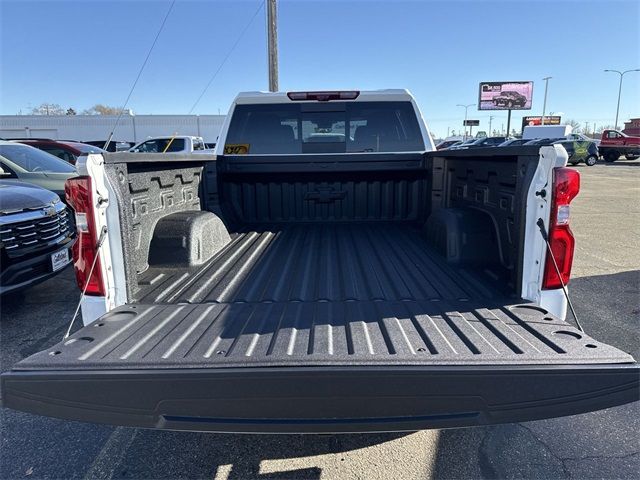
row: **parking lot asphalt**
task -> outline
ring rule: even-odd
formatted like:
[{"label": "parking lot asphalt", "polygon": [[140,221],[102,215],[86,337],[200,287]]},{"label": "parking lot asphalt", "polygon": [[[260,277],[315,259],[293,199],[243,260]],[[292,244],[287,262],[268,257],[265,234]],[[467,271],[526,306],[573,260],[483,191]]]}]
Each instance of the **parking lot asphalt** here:
[{"label": "parking lot asphalt", "polygon": [[[3,409],[0,413],[0,478],[247,478],[270,479],[281,478],[360,478],[365,479],[388,478],[640,478],[640,402],[624,406],[565,418],[479,428],[422,431],[408,434],[343,435],[229,435],[143,430],[63,421]],[[581,321],[589,335],[640,356],[640,161],[621,162],[610,165],[577,166],[582,175],[582,189],[572,208],[572,227],[578,240],[570,292]],[[0,368],[3,372],[20,359],[58,342],[64,332],[79,296],[71,268],[60,275],[17,296],[0,299]]]}]

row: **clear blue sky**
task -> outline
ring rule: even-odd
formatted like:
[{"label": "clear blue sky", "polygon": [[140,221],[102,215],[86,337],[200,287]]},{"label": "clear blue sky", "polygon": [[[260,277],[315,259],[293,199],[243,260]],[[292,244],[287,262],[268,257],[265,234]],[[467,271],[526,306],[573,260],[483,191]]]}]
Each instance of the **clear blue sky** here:
[{"label": "clear blue sky", "polygon": [[[409,88],[415,95],[433,132],[444,137],[448,127],[459,129],[465,111],[457,103],[476,103],[479,81],[534,80],[533,110],[523,113],[533,115],[542,113],[544,84],[541,77],[550,76],[547,112],[563,112],[563,118],[602,125],[614,122],[619,77],[602,70],[640,68],[640,1],[440,1],[393,1],[379,2],[351,1],[279,1],[280,85],[281,90]],[[15,114],[48,101],[81,110],[98,103],[121,106],[168,7],[170,1],[64,1],[0,0],[1,30],[0,114]],[[128,106],[138,114],[187,113],[262,0],[226,2],[178,0]],[[241,90],[267,90],[265,19],[262,9],[194,112],[208,114],[225,113],[234,95]],[[640,114],[640,72],[625,75],[619,123]],[[481,129],[488,129],[488,115],[495,114],[494,128],[506,122],[506,112],[480,112],[470,108],[469,117],[481,119]],[[522,114],[515,111],[512,122],[519,129]]]}]

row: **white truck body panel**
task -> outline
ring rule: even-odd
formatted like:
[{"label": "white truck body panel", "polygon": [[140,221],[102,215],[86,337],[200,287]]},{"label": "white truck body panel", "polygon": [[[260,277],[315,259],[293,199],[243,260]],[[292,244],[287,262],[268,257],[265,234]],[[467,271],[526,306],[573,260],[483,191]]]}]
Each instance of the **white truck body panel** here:
[{"label": "white truck body panel", "polygon": [[[551,187],[553,180],[553,168],[566,166],[568,159],[568,154],[562,145],[541,146],[539,164],[529,190],[527,197],[524,244],[523,273],[521,297],[541,306],[562,319],[566,317],[567,302],[562,290],[542,290],[541,288],[547,249],[546,244],[536,223],[539,217],[544,220],[547,230],[549,226],[551,205]],[[547,194],[544,198],[536,193],[546,189]]]},{"label": "white truck body panel", "polygon": [[525,126],[522,137],[524,139],[530,140],[537,139],[547,139],[564,138],[572,133],[573,127],[569,125],[541,125],[539,126]]},{"label": "white truck body panel", "polygon": [[[86,156],[80,156],[76,165],[79,175],[91,176],[94,202],[95,231],[100,232],[103,227],[107,227],[107,234],[99,251],[101,274],[105,282],[107,295],[103,297],[97,296],[83,296],[81,303],[83,322],[86,325],[116,307],[126,303],[126,285],[124,259],[121,241],[120,219],[114,190],[106,176],[104,169],[104,157],[100,154],[90,154]],[[96,201],[101,198],[101,202]]]}]

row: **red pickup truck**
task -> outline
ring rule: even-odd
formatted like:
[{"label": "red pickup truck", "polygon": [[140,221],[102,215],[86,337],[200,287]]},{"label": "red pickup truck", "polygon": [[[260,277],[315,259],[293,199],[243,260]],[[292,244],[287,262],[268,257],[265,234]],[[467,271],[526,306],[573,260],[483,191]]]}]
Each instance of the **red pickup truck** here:
[{"label": "red pickup truck", "polygon": [[620,155],[624,155],[629,161],[640,157],[640,137],[630,136],[616,130],[604,130],[602,133],[601,142],[599,146],[599,152],[606,162],[613,162],[619,159]]}]

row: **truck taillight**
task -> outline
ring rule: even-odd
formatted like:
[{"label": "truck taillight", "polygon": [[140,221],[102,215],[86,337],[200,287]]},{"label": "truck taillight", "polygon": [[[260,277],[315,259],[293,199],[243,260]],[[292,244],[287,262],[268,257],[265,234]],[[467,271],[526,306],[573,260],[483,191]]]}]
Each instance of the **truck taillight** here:
[{"label": "truck taillight", "polygon": [[65,184],[65,195],[68,203],[74,211],[78,237],[72,249],[76,277],[79,288],[83,290],[86,284],[86,295],[105,296],[105,291],[104,283],[102,278],[99,257],[90,277],[88,277],[97,252],[96,246],[98,238],[95,223],[93,198],[91,180],[87,175],[68,179]]},{"label": "truck taillight", "polygon": [[549,233],[549,244],[560,273],[559,278],[550,254],[547,250],[542,287],[544,289],[557,289],[569,283],[575,244],[574,236],[569,226],[570,210],[570,202],[579,193],[580,185],[580,176],[576,170],[564,167],[558,167],[553,170],[553,192]]}]

